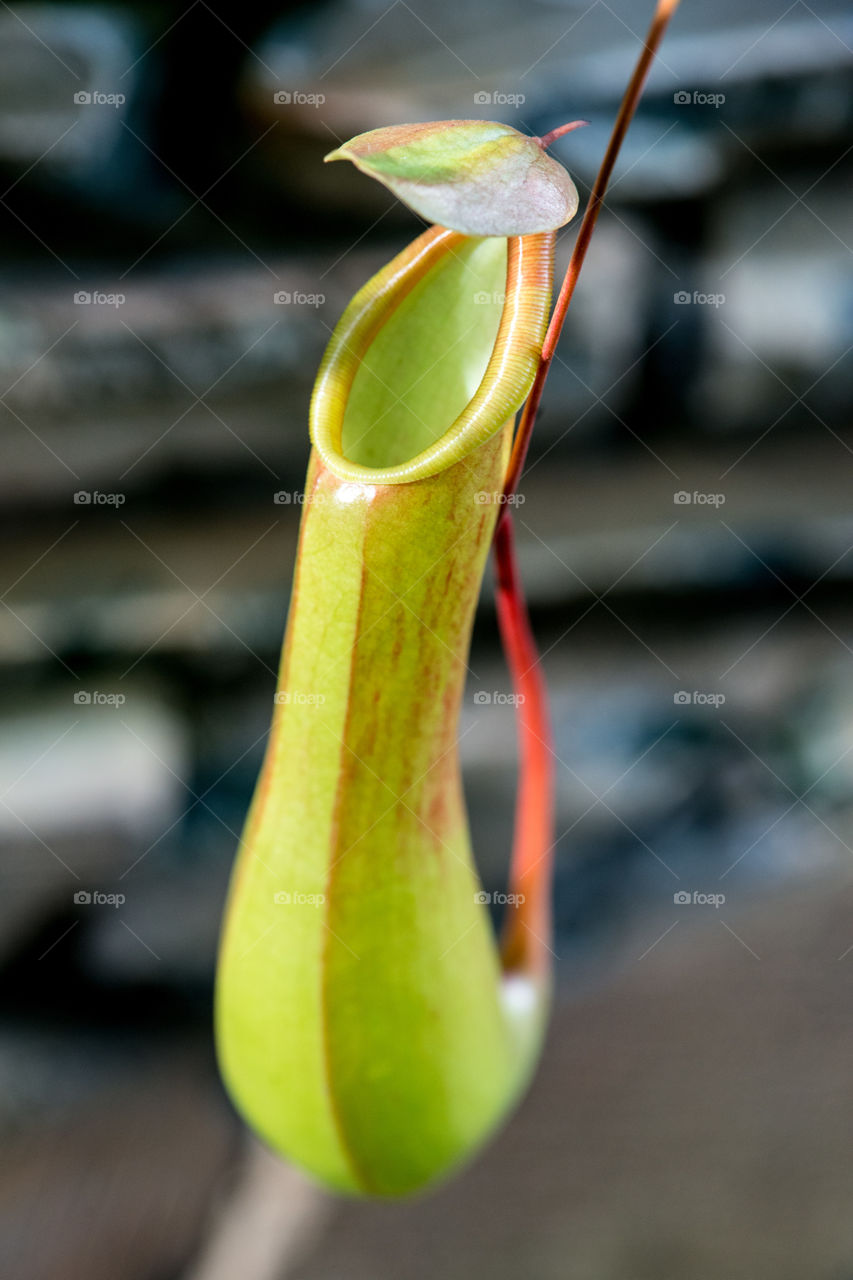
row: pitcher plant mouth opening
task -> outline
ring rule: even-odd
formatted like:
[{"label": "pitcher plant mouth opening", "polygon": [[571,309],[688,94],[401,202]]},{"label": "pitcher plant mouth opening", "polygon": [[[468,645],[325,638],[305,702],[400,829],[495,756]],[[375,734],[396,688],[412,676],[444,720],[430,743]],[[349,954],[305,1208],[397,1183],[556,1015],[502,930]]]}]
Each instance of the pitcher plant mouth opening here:
[{"label": "pitcher plant mouth opening", "polygon": [[[342,479],[369,484],[399,484],[425,479],[451,466],[489,439],[521,406],[531,387],[539,359],[551,300],[554,231],[520,237],[475,237],[434,226],[417,238],[356,294],[335,329],[320,368],[310,408],[310,436],[325,465]],[[456,276],[458,305],[448,309],[447,275]]]}]

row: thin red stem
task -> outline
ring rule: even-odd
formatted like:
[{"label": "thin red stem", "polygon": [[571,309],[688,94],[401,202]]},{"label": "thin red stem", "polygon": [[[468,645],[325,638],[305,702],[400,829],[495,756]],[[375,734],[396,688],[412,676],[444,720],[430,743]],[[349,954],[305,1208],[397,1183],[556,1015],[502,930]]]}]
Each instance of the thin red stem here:
[{"label": "thin red stem", "polygon": [[[508,911],[502,943],[502,963],[506,972],[520,971],[546,979],[551,939],[551,879],[554,839],[553,749],[545,683],[531,627],[517,562],[509,501],[504,502],[498,519],[494,543],[497,584],[496,601],[501,638],[518,702],[519,776],[510,882],[511,893],[523,896],[521,903]],[[510,500],[517,490],[542,395],[555,350],[621,146],[640,99],[651,64],[679,0],[658,0],[646,41],[625,94],[579,230],[572,256],[548,327],[534,382],[520,421],[507,474],[504,498]],[[577,121],[554,130],[538,139],[542,147],[585,122]]]},{"label": "thin red stem", "polygon": [[515,552],[513,520],[507,513],[499,522],[495,536],[496,602],[499,627],[515,693],[519,741],[519,779],[516,803],[511,876],[511,892],[522,897],[519,905],[508,908],[502,942],[502,961],[505,972],[521,971],[532,972],[541,979],[547,977],[551,918],[550,874],[554,824],[554,782],[551,726],[544,677],[529,619]]},{"label": "thin red stem", "polygon": [[507,475],[506,493],[512,495],[517,489],[542,395],[555,350],[604,199],[608,185],[624,139],[639,102],[647,76],[670,19],[680,0],[659,0],[646,40],[625,94],[600,168],[592,189],[565,277],[545,336],[540,361],[531,391],[522,414]]}]

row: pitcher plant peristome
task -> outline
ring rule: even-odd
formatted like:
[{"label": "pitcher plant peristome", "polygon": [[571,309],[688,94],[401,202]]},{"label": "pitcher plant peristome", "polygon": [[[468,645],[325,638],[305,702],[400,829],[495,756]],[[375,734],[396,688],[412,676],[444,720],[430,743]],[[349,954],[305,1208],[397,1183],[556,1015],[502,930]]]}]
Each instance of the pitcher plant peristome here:
[{"label": "pitcher plant peristome", "polygon": [[[549,987],[547,884],[520,860],[520,878],[535,891],[523,909],[537,928],[509,926],[502,965],[474,870],[459,770],[456,732],[475,606],[506,480],[515,416],[535,381],[549,316],[555,230],[576,211],[572,183],[535,140],[485,122],[441,122],[373,132],[340,148],[415,207],[457,225],[430,227],[357,293],[335,329],[316,381],[310,416],[312,444],[291,602],[269,744],[234,870],[220,949],[216,1009],[218,1055],[224,1078],[242,1114],[267,1142],[335,1191],[382,1196],[405,1195],[439,1179],[477,1149],[517,1099],[535,1065],[545,1021]],[[501,576],[502,624],[524,654],[526,641],[511,565]],[[550,817],[539,813],[534,847],[548,854]],[[515,676],[533,689],[539,675],[514,662]],[[486,233],[476,220],[488,203]]]}]

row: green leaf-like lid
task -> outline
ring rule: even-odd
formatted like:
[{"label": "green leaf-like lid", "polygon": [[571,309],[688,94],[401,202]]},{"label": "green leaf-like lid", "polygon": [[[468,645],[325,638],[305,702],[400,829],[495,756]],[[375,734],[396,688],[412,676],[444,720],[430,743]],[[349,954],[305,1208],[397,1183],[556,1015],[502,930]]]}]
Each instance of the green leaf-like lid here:
[{"label": "green leaf-like lid", "polygon": [[540,141],[501,123],[476,120],[457,120],[393,126],[362,133],[327,155],[324,160],[349,159],[363,172],[379,180],[417,214],[431,222],[471,236],[522,236],[556,229],[571,220],[578,208],[578,193],[567,171],[544,151]]}]

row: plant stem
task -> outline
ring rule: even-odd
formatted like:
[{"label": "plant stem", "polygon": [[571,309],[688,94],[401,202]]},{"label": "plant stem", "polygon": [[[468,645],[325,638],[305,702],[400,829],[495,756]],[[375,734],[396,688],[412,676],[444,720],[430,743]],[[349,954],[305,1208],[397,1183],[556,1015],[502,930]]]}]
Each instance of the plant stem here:
[{"label": "plant stem", "polygon": [[508,517],[498,520],[494,548],[497,575],[496,604],[502,641],[518,701],[516,708],[519,730],[519,779],[516,805],[511,874],[511,891],[524,897],[522,904],[507,911],[502,940],[502,961],[505,972],[525,971],[541,978],[547,972],[549,943],[551,935],[550,859],[553,836],[554,793],[552,739],[546,687],[526,606],[515,550],[513,521]]},{"label": "plant stem", "polygon": [[[509,501],[503,502],[493,541],[497,580],[496,602],[501,639],[516,695],[524,696],[518,706],[519,776],[510,881],[511,892],[525,894],[523,904],[509,915],[502,942],[502,960],[506,971],[521,969],[539,973],[544,969],[551,940],[551,871],[553,859],[553,751],[546,689],[519,573]],[[602,163],[594,183],[563,283],[547,330],[533,386],[522,413],[506,477],[504,495],[509,500],[517,490],[546,381],[562,328],[624,138],[637,108],[649,70],[679,0],[658,0],[648,34],[620,107]],[[538,140],[543,147],[585,122],[579,120],[553,130]]]},{"label": "plant stem", "polygon": [[680,0],[659,0],[645,43],[626,91],[600,168],[593,185],[571,258],[547,331],[535,380],[522,414],[508,470],[505,493],[511,496],[517,489],[542,395],[555,350],[615,165],[624,139],[639,102],[647,76],[670,19]]},{"label": "plant stem", "polygon": [[588,126],[590,122],[586,120],[580,119],[560,126],[550,131],[546,134],[536,139],[542,149],[546,149],[555,141],[559,138],[579,128]]}]

